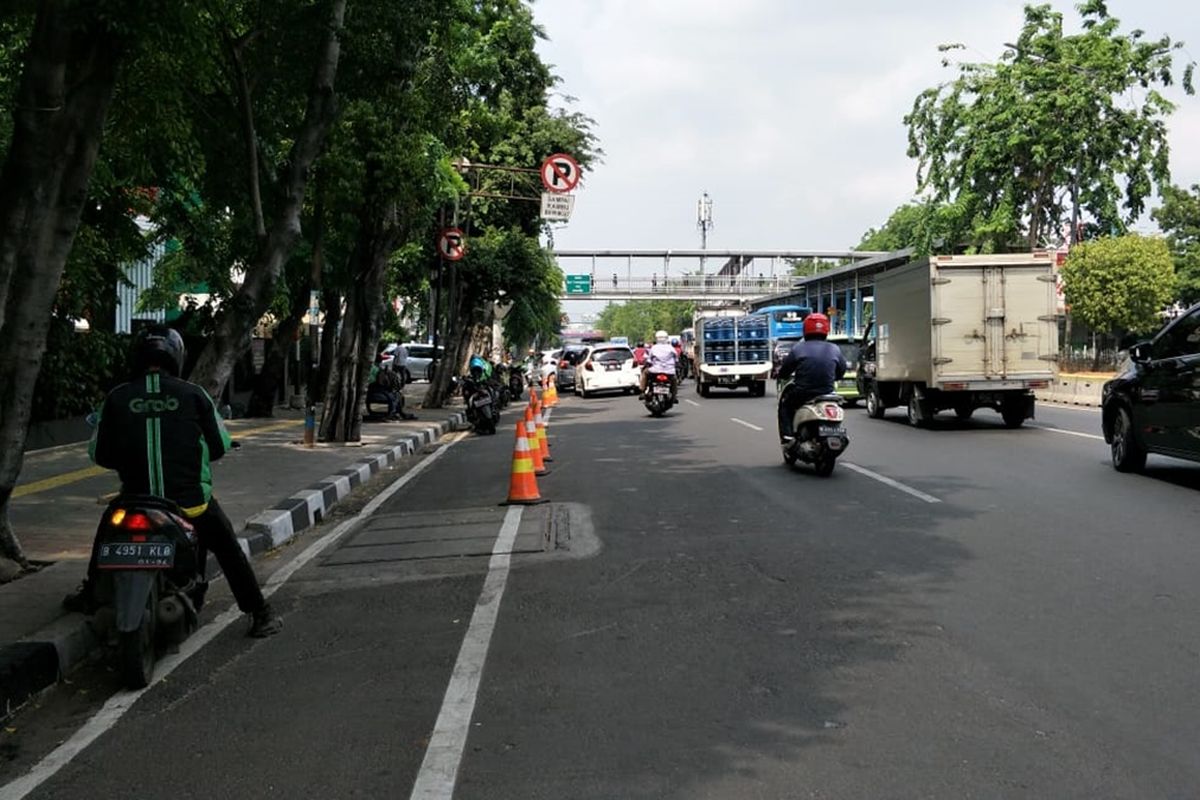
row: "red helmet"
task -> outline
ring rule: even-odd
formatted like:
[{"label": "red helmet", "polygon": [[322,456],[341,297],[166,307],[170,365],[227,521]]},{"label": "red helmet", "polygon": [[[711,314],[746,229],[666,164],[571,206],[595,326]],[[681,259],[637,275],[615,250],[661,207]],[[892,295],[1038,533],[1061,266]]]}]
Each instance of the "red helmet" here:
[{"label": "red helmet", "polygon": [[825,314],[819,313],[811,313],[804,318],[803,325],[803,331],[806,338],[813,334],[818,334],[824,336],[829,334],[830,330],[830,323],[828,318]]}]

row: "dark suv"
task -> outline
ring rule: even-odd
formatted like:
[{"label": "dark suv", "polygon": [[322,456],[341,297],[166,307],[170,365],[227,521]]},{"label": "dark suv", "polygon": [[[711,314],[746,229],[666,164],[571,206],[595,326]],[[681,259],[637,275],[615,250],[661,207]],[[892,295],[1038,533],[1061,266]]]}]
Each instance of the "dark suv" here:
[{"label": "dark suv", "polygon": [[1130,351],[1131,366],[1104,385],[1102,396],[1102,424],[1105,440],[1111,444],[1113,466],[1121,472],[1139,471],[1144,467],[1148,452],[1200,462],[1200,305],[1196,305],[1164,327],[1152,340],[1135,345]]}]

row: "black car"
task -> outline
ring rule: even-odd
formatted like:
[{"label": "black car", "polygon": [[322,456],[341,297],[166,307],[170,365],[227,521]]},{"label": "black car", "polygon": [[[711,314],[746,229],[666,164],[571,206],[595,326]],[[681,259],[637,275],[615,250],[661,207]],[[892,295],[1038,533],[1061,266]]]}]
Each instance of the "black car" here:
[{"label": "black car", "polygon": [[1144,467],[1148,452],[1200,462],[1200,305],[1196,305],[1164,327],[1152,340],[1135,345],[1130,350],[1131,365],[1119,375],[1105,384],[1102,393],[1102,424],[1105,441],[1111,444],[1113,466],[1121,472],[1139,471]]},{"label": "black car", "polygon": [[560,355],[556,375],[556,386],[558,390],[566,390],[573,391],[576,379],[576,368],[586,355],[589,349],[587,345],[566,345]]}]

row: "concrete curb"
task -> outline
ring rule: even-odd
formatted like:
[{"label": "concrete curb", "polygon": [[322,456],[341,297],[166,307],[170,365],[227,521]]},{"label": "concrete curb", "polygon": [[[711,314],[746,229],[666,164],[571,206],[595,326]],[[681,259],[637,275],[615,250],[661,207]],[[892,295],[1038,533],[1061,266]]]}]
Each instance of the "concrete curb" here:
[{"label": "concrete curb", "polygon": [[[356,463],[297,492],[247,520],[240,542],[249,555],[257,555],[292,541],[302,532],[323,520],[330,509],[358,487],[383,470],[416,453],[445,434],[461,428],[465,420],[463,412],[455,412],[445,420],[409,434],[381,451],[372,453]],[[32,697],[51,686],[87,657],[99,643],[89,618],[70,613],[21,641],[0,647],[0,719],[6,718]]]}]

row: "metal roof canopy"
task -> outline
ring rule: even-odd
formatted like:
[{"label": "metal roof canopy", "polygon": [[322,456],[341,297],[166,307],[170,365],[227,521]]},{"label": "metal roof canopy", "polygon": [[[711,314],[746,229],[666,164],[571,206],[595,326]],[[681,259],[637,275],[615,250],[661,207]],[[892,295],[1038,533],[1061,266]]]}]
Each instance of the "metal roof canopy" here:
[{"label": "metal roof canopy", "polygon": [[667,258],[719,258],[731,259],[742,258],[749,260],[756,258],[805,259],[871,259],[889,254],[882,251],[837,250],[833,251],[807,250],[756,251],[748,250],[678,250],[668,249],[646,250],[639,249],[623,250],[554,250],[554,256],[564,258],[583,258],[587,257],[606,258]]},{"label": "metal roof canopy", "polygon": [[788,304],[808,296],[810,287],[819,287],[823,289],[828,283],[828,291],[835,292],[871,284],[875,275],[908,263],[914,258],[915,251],[912,247],[888,253],[878,253],[865,260],[808,276],[797,276],[791,290],[756,299],[750,302],[751,310],[775,304]]}]

